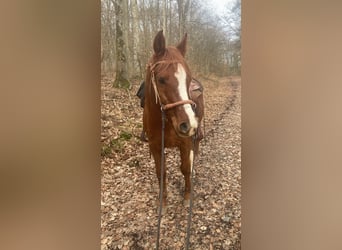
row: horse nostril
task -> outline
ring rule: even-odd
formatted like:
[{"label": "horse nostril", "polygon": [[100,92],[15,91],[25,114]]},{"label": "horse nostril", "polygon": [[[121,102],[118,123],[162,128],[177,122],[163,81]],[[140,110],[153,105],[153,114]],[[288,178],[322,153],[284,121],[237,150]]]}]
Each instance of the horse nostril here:
[{"label": "horse nostril", "polygon": [[179,127],[180,131],[185,134],[189,132],[190,128],[189,124],[185,122],[184,122],[180,124]]}]

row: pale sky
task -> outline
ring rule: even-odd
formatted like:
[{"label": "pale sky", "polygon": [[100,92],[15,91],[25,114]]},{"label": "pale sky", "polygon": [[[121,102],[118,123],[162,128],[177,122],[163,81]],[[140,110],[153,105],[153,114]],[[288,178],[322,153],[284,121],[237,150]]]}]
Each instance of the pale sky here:
[{"label": "pale sky", "polygon": [[226,6],[228,2],[232,2],[235,0],[207,0],[206,2],[209,6],[213,6],[213,8],[218,12],[216,13],[220,14],[226,9],[225,5]]}]

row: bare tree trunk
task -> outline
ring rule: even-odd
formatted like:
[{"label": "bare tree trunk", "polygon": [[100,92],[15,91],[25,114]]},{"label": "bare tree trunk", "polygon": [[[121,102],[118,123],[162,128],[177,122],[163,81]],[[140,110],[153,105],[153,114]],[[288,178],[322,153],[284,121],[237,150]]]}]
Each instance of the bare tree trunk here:
[{"label": "bare tree trunk", "polygon": [[191,5],[192,1],[190,0],[188,0],[187,15],[187,23],[188,25],[191,21]]},{"label": "bare tree trunk", "polygon": [[122,29],[124,32],[124,45],[126,57],[127,71],[127,76],[130,77],[131,77],[132,67],[132,62],[133,60],[131,58],[130,48],[129,43],[130,45],[129,32],[130,34],[129,25],[129,15],[128,0],[124,0],[123,3],[123,29]]},{"label": "bare tree trunk", "polygon": [[143,62],[139,62],[141,66],[141,69],[143,71],[144,71],[144,67],[143,69],[142,66],[146,64],[148,59],[146,58],[150,55],[147,55],[146,49],[149,48],[151,42],[150,38],[150,34],[148,26],[149,26],[148,21],[145,14],[144,14],[146,10],[145,5],[145,0],[142,0],[142,6],[143,6],[141,10],[142,13],[143,30],[140,38],[141,49],[140,47],[141,61]]},{"label": "bare tree trunk", "polygon": [[[132,49],[133,61],[133,71],[137,72],[138,70],[136,70],[136,66],[134,63],[135,62],[137,62],[139,67],[139,70],[140,71],[141,71],[139,63],[140,61],[138,50],[139,50],[139,46],[138,42],[140,41],[139,38],[139,29],[138,25],[139,19],[137,0],[133,0],[131,1],[132,7],[132,14],[133,20],[132,24],[133,30],[133,44]],[[134,78],[136,75],[138,74],[134,74]],[[141,72],[138,73],[141,75]]]},{"label": "bare tree trunk", "polygon": [[[186,31],[191,35],[188,57],[194,69],[203,73],[221,73],[219,69],[226,68],[230,73],[239,72],[241,66],[240,19],[240,0],[236,0],[235,4],[227,8],[227,13],[223,18],[225,24],[217,22],[217,18],[204,8],[203,1],[195,0],[101,0],[101,69],[104,74],[115,74],[117,86],[123,86],[127,79],[138,76],[143,78],[145,73],[145,66],[151,53],[151,42],[157,30],[163,29],[168,44],[176,44]],[[225,28],[229,33],[227,37]]]},{"label": "bare tree trunk", "polygon": [[179,39],[181,39],[181,38],[184,33],[184,24],[185,20],[184,19],[184,15],[183,6],[184,0],[177,0],[178,8],[179,27]]},{"label": "bare tree trunk", "polygon": [[169,23],[168,27],[169,27],[167,39],[167,44],[171,44],[172,43],[171,39],[172,29],[172,1],[170,0],[169,3]]},{"label": "bare tree trunk", "polygon": [[113,48],[115,48],[114,40],[112,39],[113,35],[113,30],[114,32],[112,25],[113,21],[115,18],[110,0],[104,0],[101,4],[102,11],[101,22],[101,70],[103,75],[107,75],[109,73],[113,73],[114,64],[112,58],[112,52]]},{"label": "bare tree trunk", "polygon": [[[163,30],[165,35],[167,36],[168,32],[167,34],[167,0],[163,0]],[[168,39],[166,36],[166,41],[168,41]]]},{"label": "bare tree trunk", "polygon": [[127,0],[111,0],[114,5],[115,12],[116,18],[116,37],[116,75],[114,83],[114,87],[120,87],[129,88],[130,86],[130,82],[128,81],[127,68],[126,69],[127,61],[127,57],[125,51],[125,45],[122,19],[123,21],[123,2]]},{"label": "bare tree trunk", "polygon": [[180,40],[183,36],[186,30],[186,21],[189,9],[190,0],[177,0],[178,8],[179,26],[179,38]]},{"label": "bare tree trunk", "polygon": [[156,0],[156,19],[157,29],[159,30],[161,26],[161,19],[159,15],[160,15],[160,11],[159,0]]}]

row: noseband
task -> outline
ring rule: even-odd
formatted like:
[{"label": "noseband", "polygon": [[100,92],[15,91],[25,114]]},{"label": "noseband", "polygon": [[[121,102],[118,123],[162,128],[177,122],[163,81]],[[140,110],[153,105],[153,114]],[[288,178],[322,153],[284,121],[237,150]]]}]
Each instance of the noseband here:
[{"label": "noseband", "polygon": [[166,64],[179,63],[179,61],[171,61],[161,60],[163,61],[159,61],[153,64],[149,64],[148,67],[150,67],[150,71],[152,76],[151,79],[151,80],[154,90],[157,104],[159,100],[160,105],[162,110],[168,110],[183,104],[189,104],[195,107],[197,105],[193,101],[189,99],[187,100],[182,100],[177,102],[165,104],[162,103],[160,97],[156,84],[155,73],[155,67],[160,64]]}]

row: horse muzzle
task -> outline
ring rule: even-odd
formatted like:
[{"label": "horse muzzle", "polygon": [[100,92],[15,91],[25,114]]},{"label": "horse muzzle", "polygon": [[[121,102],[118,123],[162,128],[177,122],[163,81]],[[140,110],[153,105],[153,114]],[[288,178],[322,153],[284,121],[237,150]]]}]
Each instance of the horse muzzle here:
[{"label": "horse muzzle", "polygon": [[179,136],[186,137],[193,136],[195,133],[197,127],[192,127],[190,123],[188,122],[181,122],[178,126],[177,131]]},{"label": "horse muzzle", "polygon": [[198,126],[198,122],[192,109],[191,105],[187,104],[180,106],[176,108],[176,117],[173,122],[174,123],[174,127],[178,135],[182,137],[186,137],[193,136],[195,133]]}]

